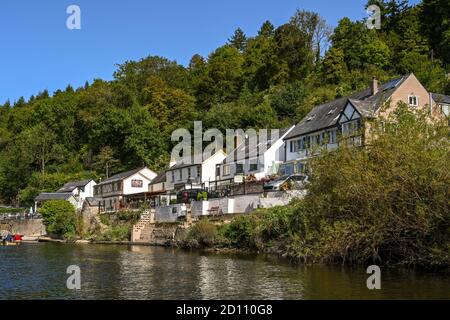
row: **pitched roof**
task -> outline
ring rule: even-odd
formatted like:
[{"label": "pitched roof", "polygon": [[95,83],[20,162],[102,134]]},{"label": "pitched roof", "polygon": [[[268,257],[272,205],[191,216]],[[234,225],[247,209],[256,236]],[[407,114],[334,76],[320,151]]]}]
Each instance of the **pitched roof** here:
[{"label": "pitched roof", "polygon": [[[194,157],[194,155],[189,156],[191,157],[186,157],[182,159],[182,160],[166,170],[166,171],[170,171],[187,167],[198,166],[196,165],[201,165],[206,161],[218,153],[224,152],[223,151],[221,148],[220,150],[216,152],[206,159],[204,160],[200,163],[196,163]],[[203,157],[203,153],[199,156]]]},{"label": "pitched roof", "polygon": [[450,96],[436,93],[432,93],[432,97],[435,103],[441,103],[450,104]]},{"label": "pitched roof", "polygon": [[363,116],[368,117],[373,116],[375,112],[380,108],[383,102],[387,100],[401,83],[408,78],[409,74],[380,85],[378,91],[375,95],[371,95],[370,87],[347,96],[336,99],[317,106],[312,109],[296,126],[284,139],[288,139],[326,128],[336,125],[340,115],[349,101],[358,111]]},{"label": "pitched roof", "polygon": [[[260,151],[262,150],[267,151],[274,143],[280,139],[282,139],[285,134],[289,132],[292,128],[292,126],[290,127],[280,129],[278,134],[278,138],[274,140],[271,140],[271,132],[268,131],[267,141],[259,143],[256,140],[257,146],[256,150],[250,150],[250,139],[246,138],[238,147],[228,154],[226,158],[224,159],[222,163],[230,163],[236,161],[247,159],[251,157],[255,157],[260,155]],[[263,147],[261,150],[259,147]],[[265,147],[263,146],[265,142]]]},{"label": "pitched roof", "polygon": [[56,192],[62,193],[67,192],[71,192],[75,189],[77,188],[86,186],[92,179],[85,179],[87,180],[76,181],[72,181],[67,183]]},{"label": "pitched roof", "polygon": [[167,171],[171,171],[177,169],[199,165],[201,165],[201,163],[195,163],[194,158],[192,155],[191,160],[188,159],[190,158],[185,158],[180,162],[177,163],[171,167],[167,169]]},{"label": "pitched roof", "polygon": [[124,172],[114,175],[98,183],[98,185],[102,185],[113,182],[119,181],[127,178],[137,173],[146,168],[147,167],[142,167],[140,168],[139,168]]},{"label": "pitched roof", "polygon": [[35,199],[35,201],[39,201],[58,200],[66,200],[73,196],[71,193],[40,193]]},{"label": "pitched roof", "polygon": [[100,201],[100,198],[92,197],[88,197],[85,199],[88,205],[92,207],[93,206],[98,206]]},{"label": "pitched roof", "polygon": [[159,183],[166,182],[166,172],[162,172],[156,176],[151,182],[150,184],[155,184]]}]

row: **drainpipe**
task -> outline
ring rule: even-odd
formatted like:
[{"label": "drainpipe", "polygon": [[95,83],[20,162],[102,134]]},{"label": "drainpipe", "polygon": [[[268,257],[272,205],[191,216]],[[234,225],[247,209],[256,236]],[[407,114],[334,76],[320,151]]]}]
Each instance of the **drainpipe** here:
[{"label": "drainpipe", "polygon": [[429,98],[430,112],[430,117],[432,114],[432,100],[433,102],[432,98],[432,94],[433,93],[429,92]]}]

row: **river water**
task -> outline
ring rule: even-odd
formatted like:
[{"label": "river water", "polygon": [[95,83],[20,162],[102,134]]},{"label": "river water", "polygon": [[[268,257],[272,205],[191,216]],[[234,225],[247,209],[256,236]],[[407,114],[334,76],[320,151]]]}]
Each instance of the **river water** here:
[{"label": "river water", "polygon": [[[382,290],[368,290],[366,286],[367,275],[364,268],[343,268],[339,266],[301,266],[293,265],[282,259],[244,254],[237,255],[195,252],[156,247],[107,245],[76,245],[40,243],[17,246],[0,247],[0,299],[418,299],[423,298],[450,299],[450,276],[395,269],[386,270],[382,268],[381,282]],[[65,273],[69,265],[78,265],[81,271],[81,290],[67,290],[66,282],[70,274]]]}]

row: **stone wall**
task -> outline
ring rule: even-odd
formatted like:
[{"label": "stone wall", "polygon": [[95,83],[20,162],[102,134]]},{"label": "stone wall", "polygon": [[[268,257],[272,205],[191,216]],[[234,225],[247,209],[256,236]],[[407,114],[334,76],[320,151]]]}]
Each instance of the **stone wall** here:
[{"label": "stone wall", "polygon": [[42,219],[28,219],[24,220],[15,220],[7,221],[6,223],[10,224],[12,227],[11,232],[14,233],[18,233],[27,237],[37,237],[41,236],[46,235],[46,232],[44,224]]},{"label": "stone wall", "polygon": [[178,217],[187,215],[186,214],[186,205],[184,204],[175,204],[173,205],[157,207],[155,209],[155,221],[160,222],[176,222],[178,218]]}]

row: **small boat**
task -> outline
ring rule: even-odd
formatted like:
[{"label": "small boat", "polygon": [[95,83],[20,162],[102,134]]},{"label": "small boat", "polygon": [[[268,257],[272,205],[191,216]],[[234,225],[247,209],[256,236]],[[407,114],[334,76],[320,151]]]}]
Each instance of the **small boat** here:
[{"label": "small boat", "polygon": [[16,246],[21,244],[21,242],[17,242],[19,241],[15,242],[0,242],[0,246]]}]

